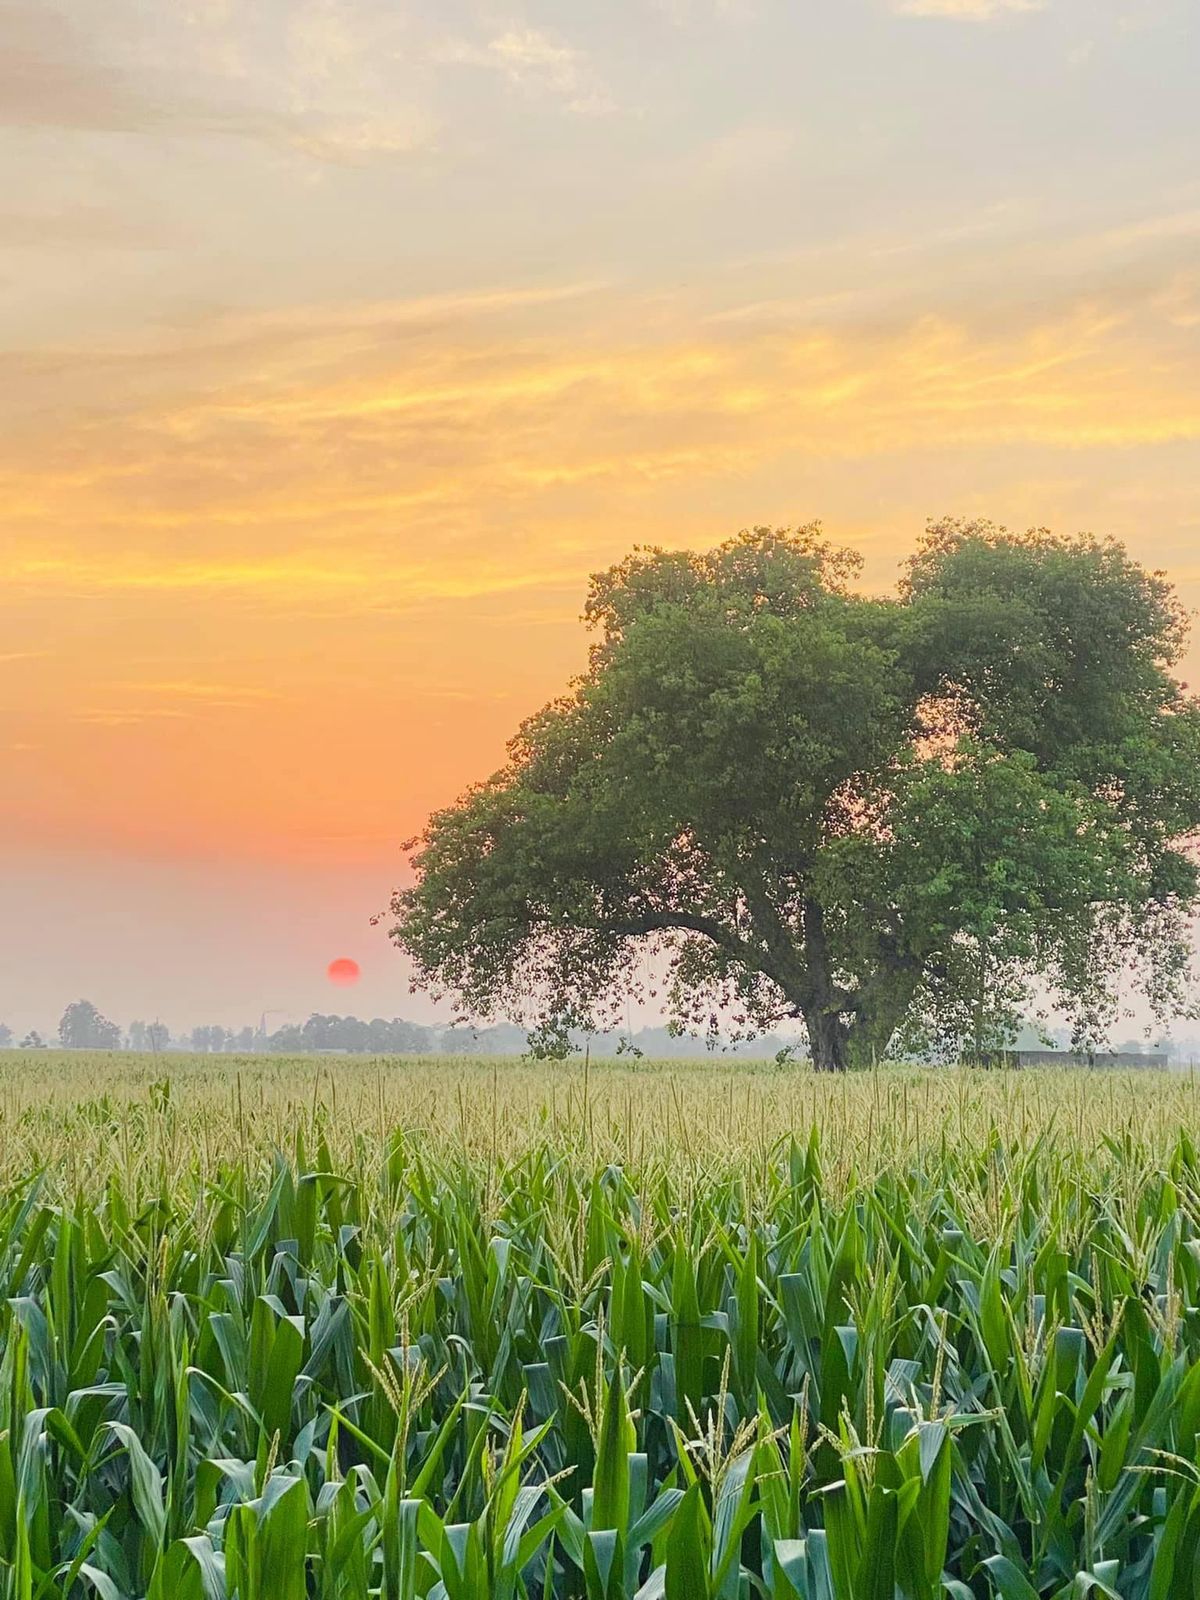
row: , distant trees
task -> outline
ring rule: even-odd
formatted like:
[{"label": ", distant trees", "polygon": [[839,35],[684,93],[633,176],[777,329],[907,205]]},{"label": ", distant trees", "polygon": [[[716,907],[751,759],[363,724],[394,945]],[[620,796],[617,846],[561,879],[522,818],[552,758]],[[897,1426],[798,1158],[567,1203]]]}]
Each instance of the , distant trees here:
[{"label": ", distant trees", "polygon": [[478,1035],[471,1027],[453,1027],[442,1033],[441,1048],[446,1054],[467,1055],[479,1053]]},{"label": ", distant trees", "polygon": [[302,1025],[289,1024],[279,1029],[266,1040],[267,1048],[275,1052],[290,1053],[341,1051],[352,1053],[415,1054],[432,1049],[433,1036],[430,1030],[398,1018],[391,1019],[375,1018],[368,1022],[352,1016],[314,1014]]},{"label": ", distant trees", "polygon": [[67,1006],[59,1023],[58,1032],[62,1047],[70,1049],[119,1049],[121,1045],[121,1029],[102,1015],[89,1000],[79,1000]]},{"label": ", distant trees", "polygon": [[[268,1037],[250,1024],[236,1031],[216,1024],[195,1027],[172,1042],[166,1024],[133,1020],[124,1033],[123,1048],[138,1053],[161,1053],[171,1048],[205,1054],[234,1052],[248,1054],[266,1051],[279,1054],[330,1053],[409,1055],[440,1053],[455,1055],[522,1055],[528,1050],[528,1030],[508,1023],[479,1027],[460,1024],[444,1028],[428,1027],[399,1018],[362,1020],[356,1017],[314,1013],[302,1024],[287,1024]],[[625,1054],[663,1058],[704,1053],[704,1047],[691,1036],[661,1027],[604,1034],[573,1033],[563,1053],[589,1051],[594,1058]],[[725,1041],[719,1047],[736,1055],[768,1056],[796,1050],[797,1041],[765,1034],[751,1044]],[[115,1037],[85,1031],[86,1015],[74,1014],[71,1020],[72,1037]],[[45,1048],[41,1035],[31,1031],[18,1042],[21,1049]],[[0,1050],[14,1045],[13,1029],[0,1023]],[[711,1051],[719,1042],[711,1038],[705,1042]],[[90,1046],[84,1048],[112,1048],[116,1045]]]},{"label": ", distant trees", "polygon": [[866,595],[853,588],[858,559],[829,545],[817,528],[748,531],[707,553],[642,549],[594,579],[584,615],[596,634],[588,668],[566,695],[526,721],[510,745],[508,765],[433,818],[413,846],[416,883],[393,897],[393,940],[413,958],[419,983],[451,993],[464,1016],[519,1015],[548,1050],[574,1029],[612,1023],[666,970],[666,1004],[678,1025],[715,1030],[723,1014],[747,1031],[802,1019],[816,1066],[835,1070],[879,1056],[901,1040],[931,1052],[982,1051],[1012,1034],[1036,992],[1067,1012],[1080,1042],[1105,1036],[1126,969],[1159,1016],[1188,1007],[1188,915],[1198,900],[1198,872],[1186,842],[1200,824],[1200,705],[1175,679],[1186,619],[1167,581],[1140,568],[1116,542],[949,522],[929,527],[893,595]]},{"label": ", distant trees", "polygon": [[227,1049],[234,1037],[233,1033],[220,1025],[210,1025],[193,1028],[190,1037],[191,1049],[197,1053],[221,1053]]},{"label": ", distant trees", "polygon": [[132,1051],[158,1053],[163,1051],[168,1047],[170,1040],[169,1029],[160,1022],[147,1023],[141,1020],[136,1020],[130,1023],[126,1037],[126,1048]]}]

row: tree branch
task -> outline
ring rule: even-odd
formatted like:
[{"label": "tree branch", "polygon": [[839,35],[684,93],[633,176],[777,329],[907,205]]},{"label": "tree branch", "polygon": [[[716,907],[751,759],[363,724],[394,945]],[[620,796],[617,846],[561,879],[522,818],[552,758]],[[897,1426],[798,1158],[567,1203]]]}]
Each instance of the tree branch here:
[{"label": "tree branch", "polygon": [[764,970],[762,953],[716,919],[700,913],[677,910],[659,912],[649,912],[637,917],[606,919],[593,923],[579,923],[581,927],[592,931],[608,933],[621,937],[636,937],[658,932],[682,931],[695,933],[708,938],[721,949],[757,970]]}]

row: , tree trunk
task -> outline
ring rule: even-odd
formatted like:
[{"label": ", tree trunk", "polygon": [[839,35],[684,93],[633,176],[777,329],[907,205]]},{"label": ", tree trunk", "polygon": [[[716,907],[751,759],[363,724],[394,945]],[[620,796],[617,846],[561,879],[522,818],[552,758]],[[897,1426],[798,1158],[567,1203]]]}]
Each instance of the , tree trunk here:
[{"label": ", tree trunk", "polygon": [[840,1013],[815,1008],[804,1015],[813,1065],[816,1071],[841,1072],[846,1070],[848,1065],[847,1045],[848,1041],[848,1030]]},{"label": ", tree trunk", "polygon": [[839,1071],[876,1065],[884,1060],[890,1043],[908,1008],[891,995],[888,1002],[877,1007],[864,1000],[851,1014],[840,1012],[812,1008],[804,1013],[814,1068],[820,1071]]},{"label": ", tree trunk", "polygon": [[838,993],[833,982],[825,934],[823,906],[815,900],[805,899],[802,910],[805,974],[803,999],[799,1008],[804,1016],[814,1068],[819,1071],[845,1071],[847,1066],[847,1030]]},{"label": ", tree trunk", "polygon": [[789,997],[805,1021],[814,1068],[819,1071],[844,1071],[852,1067],[871,1066],[884,1059],[894,1034],[904,1021],[921,981],[923,963],[892,947],[882,949],[879,961],[856,988],[848,989],[835,977],[825,931],[824,909],[818,901],[808,898],[803,904],[803,977]]}]

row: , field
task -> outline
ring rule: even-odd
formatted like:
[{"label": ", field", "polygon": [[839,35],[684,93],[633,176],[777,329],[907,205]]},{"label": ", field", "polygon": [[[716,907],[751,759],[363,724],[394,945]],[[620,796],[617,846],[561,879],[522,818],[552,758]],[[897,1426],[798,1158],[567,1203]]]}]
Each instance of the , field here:
[{"label": ", field", "polygon": [[1200,1594],[1200,1162],[1194,1143],[1200,1096],[1192,1074],[934,1072],[894,1068],[839,1078],[740,1064],[607,1065],[118,1056],[8,1052],[0,1057],[0,1262],[5,1298],[0,1386],[0,1591],[5,1597],[326,1600],[548,1596],[865,1600],[1106,1595],[1161,1600]]}]

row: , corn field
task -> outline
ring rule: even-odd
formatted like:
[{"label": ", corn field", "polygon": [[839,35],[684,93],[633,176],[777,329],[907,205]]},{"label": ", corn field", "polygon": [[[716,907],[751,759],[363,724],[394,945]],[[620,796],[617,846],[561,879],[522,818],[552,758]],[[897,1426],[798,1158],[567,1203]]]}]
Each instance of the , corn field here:
[{"label": ", corn field", "polygon": [[890,1069],[833,1081],[798,1070],[676,1063],[669,1067],[162,1058],[7,1053],[0,1069],[0,1263],[4,1292],[0,1401],[0,1574],[11,1600],[141,1597],[169,1600],[469,1600],[585,1596],[590,1600],[869,1600],[1096,1595],[1161,1600],[1200,1594],[1200,1162],[1193,1140],[1200,1094],[1191,1074],[980,1074]]}]

